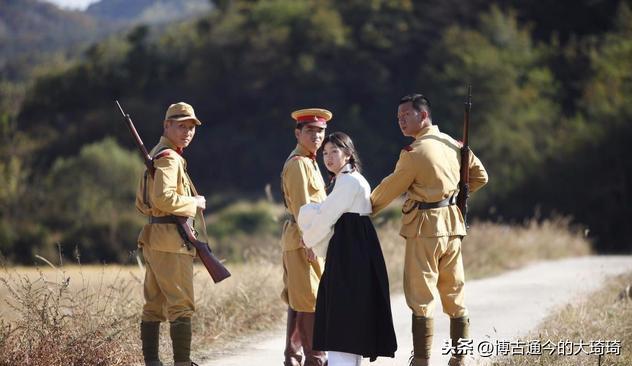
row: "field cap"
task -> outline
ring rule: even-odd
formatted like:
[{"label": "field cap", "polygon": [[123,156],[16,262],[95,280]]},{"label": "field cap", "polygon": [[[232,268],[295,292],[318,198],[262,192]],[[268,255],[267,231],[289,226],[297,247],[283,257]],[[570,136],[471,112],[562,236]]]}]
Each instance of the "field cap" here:
[{"label": "field cap", "polygon": [[191,120],[195,121],[196,125],[201,125],[201,121],[196,118],[195,113],[193,107],[189,104],[182,102],[178,102],[180,103],[171,104],[167,110],[165,116],[165,120],[182,121],[187,120]]}]

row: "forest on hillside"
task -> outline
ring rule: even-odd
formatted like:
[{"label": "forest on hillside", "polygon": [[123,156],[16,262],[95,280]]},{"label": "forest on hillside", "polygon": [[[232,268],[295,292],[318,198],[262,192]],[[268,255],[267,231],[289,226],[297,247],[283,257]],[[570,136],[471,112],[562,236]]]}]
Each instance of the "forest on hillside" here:
[{"label": "forest on hillside", "polygon": [[0,79],[0,252],[11,261],[31,263],[33,254],[63,245],[90,249],[92,261],[120,261],[133,246],[141,221],[132,204],[138,177],[143,167],[113,101],[117,98],[132,116],[147,146],[159,140],[165,108],[171,103],[183,100],[192,104],[203,123],[186,154],[192,178],[217,208],[233,200],[261,198],[268,183],[278,201],[279,170],[295,143],[289,114],[295,109],[314,106],[330,109],[334,115],[330,130],[350,133],[365,163],[365,173],[373,187],[392,170],[402,147],[411,141],[402,137],[396,122],[397,100],[406,93],[421,92],[432,101],[434,122],[444,131],[460,139],[466,85],[471,82],[473,91],[471,146],[490,172],[490,185],[472,197],[472,214],[479,219],[518,221],[534,216],[566,215],[585,228],[601,252],[630,252],[628,219],[632,216],[632,160],[626,154],[632,133],[632,0],[529,1],[505,0],[442,1],[382,0],[319,1],[313,0],[216,0],[212,10],[198,18],[158,27],[143,25],[86,47],[79,57],[46,71],[46,63],[33,79],[19,86]]}]

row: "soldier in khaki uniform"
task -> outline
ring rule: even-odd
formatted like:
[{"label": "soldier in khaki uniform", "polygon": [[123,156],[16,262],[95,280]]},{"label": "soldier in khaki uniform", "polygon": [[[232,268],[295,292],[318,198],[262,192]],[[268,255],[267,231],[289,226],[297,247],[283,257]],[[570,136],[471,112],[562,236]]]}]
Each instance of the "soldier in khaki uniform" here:
[{"label": "soldier in khaki uniform", "polygon": [[149,153],[154,159],[155,173],[153,177],[147,171],[141,179],[136,197],[136,206],[143,215],[148,216],[150,222],[144,226],[138,238],[138,244],[142,251],[146,264],[146,271],[144,283],[144,294],[145,302],[142,313],[141,330],[142,351],[146,365],[161,366],[158,352],[160,323],[169,319],[175,366],[196,365],[190,361],[191,336],[191,317],[195,309],[193,286],[193,260],[196,254],[194,248],[188,248],[174,223],[172,215],[194,217],[199,209],[205,209],[205,200],[203,196],[198,196],[186,170],[186,161],[181,155],[184,148],[188,146],[195,134],[195,130],[201,123],[195,116],[193,108],[188,104],[180,102],[169,107],[164,120],[164,132],[158,144]]},{"label": "soldier in khaki uniform", "polygon": [[322,143],[327,123],[332,117],[331,111],[313,108],[295,111],[291,115],[296,122],[295,135],[297,139],[297,146],[290,154],[284,165],[281,176],[281,186],[284,200],[290,217],[284,224],[281,241],[283,249],[284,287],[281,297],[288,305],[287,327],[284,366],[300,366],[302,358],[300,351],[302,345],[305,358],[304,366],[321,366],[326,364],[326,353],[312,350],[315,304],[320,279],[324,266],[324,259],[315,256],[312,250],[306,247],[302,240],[302,235],[296,222],[300,207],[309,202],[322,202],[326,197],[325,185],[316,160],[316,153]]},{"label": "soldier in khaki uniform", "polygon": [[[443,311],[451,318],[450,335],[454,346],[457,339],[468,337],[469,319],[463,296],[464,272],[461,254],[461,239],[467,232],[462,214],[455,204],[460,176],[460,143],[440,131],[432,122],[429,101],[419,93],[401,98],[398,110],[398,122],[403,134],[415,138],[414,142],[402,150],[394,172],[383,180],[370,195],[374,214],[385,208],[391,201],[406,192],[400,235],[406,239],[404,278],[404,289],[407,302],[412,311],[412,326],[414,349],[411,366],[427,366],[432,343],[434,310],[437,298],[441,300]],[[472,153],[468,162],[470,192],[474,192],[487,183],[488,177],[484,167],[476,156]],[[450,366],[464,365],[463,355],[453,354],[449,362]]]}]

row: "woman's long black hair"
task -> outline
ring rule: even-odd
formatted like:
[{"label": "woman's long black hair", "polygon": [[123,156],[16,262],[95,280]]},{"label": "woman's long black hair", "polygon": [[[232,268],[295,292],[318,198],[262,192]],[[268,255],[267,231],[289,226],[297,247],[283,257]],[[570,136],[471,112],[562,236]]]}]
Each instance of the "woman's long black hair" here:
[{"label": "woman's long black hair", "polygon": [[[353,169],[360,173],[361,171],[361,161],[353,143],[350,137],[346,134],[342,132],[333,132],[325,137],[322,146],[324,147],[327,143],[331,143],[343,151],[345,155],[349,156],[349,163]],[[335,178],[335,173],[328,171],[330,178],[330,187],[333,182],[334,176]]]}]

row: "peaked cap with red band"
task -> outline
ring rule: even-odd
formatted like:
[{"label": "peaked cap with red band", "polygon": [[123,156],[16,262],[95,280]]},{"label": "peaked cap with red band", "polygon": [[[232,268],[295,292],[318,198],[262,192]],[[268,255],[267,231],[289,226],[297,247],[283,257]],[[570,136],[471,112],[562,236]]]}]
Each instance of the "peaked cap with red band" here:
[{"label": "peaked cap with red band", "polygon": [[309,108],[307,109],[303,109],[292,112],[291,116],[296,122],[298,124],[312,125],[325,128],[327,127],[327,122],[331,120],[333,116],[332,112],[325,109],[315,108]]}]

